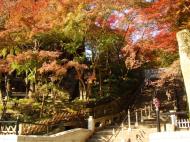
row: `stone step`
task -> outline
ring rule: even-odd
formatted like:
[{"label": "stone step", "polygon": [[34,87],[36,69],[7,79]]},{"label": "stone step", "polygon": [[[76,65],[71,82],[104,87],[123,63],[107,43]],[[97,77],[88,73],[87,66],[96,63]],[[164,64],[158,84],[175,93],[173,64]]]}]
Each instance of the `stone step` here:
[{"label": "stone step", "polygon": [[104,130],[96,132],[95,135],[100,135],[98,134],[105,135],[111,135],[113,133],[113,129],[106,129],[108,130]]},{"label": "stone step", "polygon": [[120,127],[118,124],[117,126],[112,126],[106,127],[102,130],[111,130],[116,129]]},{"label": "stone step", "polygon": [[113,125],[106,127],[102,130],[100,130],[94,133],[94,135],[86,142],[103,142],[109,139],[113,134],[113,128],[115,131],[120,127],[117,125]]},{"label": "stone step", "polygon": [[90,139],[86,142],[106,142],[106,139],[102,139],[93,138],[91,139]]},{"label": "stone step", "polygon": [[105,141],[110,138],[112,134],[111,135],[99,134],[94,134],[88,141],[88,142],[101,141]]},{"label": "stone step", "polygon": [[[155,127],[151,128],[150,126],[156,124],[147,124],[146,126],[143,124],[139,123],[139,127],[135,129],[133,129],[133,126],[131,126],[132,128],[131,132],[128,131],[128,126],[126,125],[124,125],[124,133],[122,133],[122,131],[120,131],[120,132],[116,138],[115,138],[114,142],[121,142],[123,139],[123,134],[124,134],[124,139],[125,137],[126,141],[130,139],[131,142],[134,142],[138,140],[136,139],[142,140],[146,142],[148,142],[148,137],[149,133],[154,132],[156,132],[156,128]],[[112,133],[113,129],[111,128],[107,128],[104,130],[102,130],[95,133],[87,142],[106,142],[106,140],[108,140],[112,135]],[[118,126],[117,128],[119,128]]]}]

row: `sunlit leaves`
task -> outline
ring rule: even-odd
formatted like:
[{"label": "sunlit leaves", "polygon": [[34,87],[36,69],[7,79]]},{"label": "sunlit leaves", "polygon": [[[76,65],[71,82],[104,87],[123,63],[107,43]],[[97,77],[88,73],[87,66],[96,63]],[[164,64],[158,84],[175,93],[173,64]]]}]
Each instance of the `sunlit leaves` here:
[{"label": "sunlit leaves", "polygon": [[190,19],[189,15],[190,11],[190,1],[186,0],[182,0],[178,2],[178,12],[177,10],[176,14],[178,17],[178,19],[176,23],[177,26],[180,26],[180,29],[189,28],[190,28]]},{"label": "sunlit leaves", "polygon": [[[27,66],[29,61],[35,61],[37,65],[30,64],[32,69],[37,70],[40,68],[40,73],[51,72],[56,76],[65,75],[67,69],[66,64],[60,63],[60,60],[67,58],[71,60],[76,59],[82,59],[84,50],[80,51],[77,49],[84,49],[84,46],[87,41],[92,52],[92,65],[95,70],[99,67],[105,66],[107,70],[112,67],[111,63],[115,62],[119,63],[124,55],[126,59],[127,68],[136,68],[140,66],[145,62],[151,61],[151,51],[158,48],[164,49],[167,51],[176,51],[175,30],[174,22],[177,15],[171,11],[179,10],[176,4],[180,1],[178,0],[160,0],[152,3],[144,2],[139,3],[133,0],[129,1],[123,0],[104,0],[106,1],[98,0],[65,0],[42,0],[38,1],[28,0],[21,0],[16,2],[10,2],[6,7],[8,13],[10,14],[7,20],[5,17],[6,22],[1,22],[3,26],[7,29],[0,32],[0,37],[7,45],[0,45],[2,48],[1,56],[5,58],[10,53],[16,57],[10,62],[16,62],[20,65]],[[8,49],[16,46],[25,52],[21,53]],[[182,10],[178,14],[182,14],[189,11],[182,6]],[[58,53],[54,53],[51,51],[57,51],[62,52],[62,56]],[[121,54],[122,47],[125,53]],[[71,59],[66,55],[72,55]],[[182,19],[183,23],[188,21]],[[29,54],[29,48],[32,52]],[[58,57],[62,59],[57,60]]]},{"label": "sunlit leaves", "polygon": [[9,62],[5,61],[7,60],[0,59],[0,73],[8,73],[10,70],[10,66]]},{"label": "sunlit leaves", "polygon": [[55,61],[50,62],[52,63],[46,63],[46,62],[42,64],[42,68],[41,66],[38,70],[40,74],[47,73],[51,73],[55,74],[51,76],[51,80],[54,81],[60,79],[60,77],[63,77],[67,72],[66,68],[65,68],[62,66],[56,63],[58,62]]},{"label": "sunlit leaves", "polygon": [[40,74],[44,74],[51,73],[51,76],[50,77],[52,81],[60,80],[62,78],[66,75],[67,75],[67,70],[71,68],[75,68],[78,74],[77,74],[78,76],[77,77],[81,76],[82,70],[87,69],[87,66],[82,64],[77,63],[79,62],[69,61],[68,63],[62,64],[58,64],[57,61],[53,60],[55,61],[49,62],[51,63],[46,63],[46,62],[42,64],[42,65],[38,70],[38,71]]}]

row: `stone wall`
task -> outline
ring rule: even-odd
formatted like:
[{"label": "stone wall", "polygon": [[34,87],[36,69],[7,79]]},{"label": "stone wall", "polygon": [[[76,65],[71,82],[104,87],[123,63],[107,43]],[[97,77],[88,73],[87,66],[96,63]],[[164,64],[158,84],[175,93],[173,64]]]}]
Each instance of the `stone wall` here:
[{"label": "stone wall", "polygon": [[44,136],[30,135],[26,136],[20,135],[21,136],[13,135],[0,135],[0,142],[84,142],[91,136],[92,132],[93,131],[89,131],[91,130],[80,128],[76,128],[78,129],[74,129],[70,130],[55,134],[56,135]]},{"label": "stone wall", "polygon": [[16,135],[0,135],[0,142],[17,142],[18,136]]}]

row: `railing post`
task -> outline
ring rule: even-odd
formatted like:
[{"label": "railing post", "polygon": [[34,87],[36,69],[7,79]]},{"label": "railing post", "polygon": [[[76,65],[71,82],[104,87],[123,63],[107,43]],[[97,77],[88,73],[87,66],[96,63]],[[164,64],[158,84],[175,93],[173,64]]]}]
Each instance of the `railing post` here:
[{"label": "railing post", "polygon": [[159,108],[156,108],[156,114],[157,126],[157,132],[160,132],[161,131],[160,126],[160,115]]},{"label": "railing post", "polygon": [[122,137],[124,137],[124,124],[122,123],[121,125]]},{"label": "railing post", "polygon": [[152,103],[150,105],[150,110],[152,111],[153,110]]},{"label": "railing post", "polygon": [[141,108],[141,122],[145,121],[144,120],[143,117],[143,113]]},{"label": "railing post", "polygon": [[[155,97],[153,100],[153,104],[155,105],[156,110],[156,114],[157,128],[157,132],[160,132],[161,131],[160,124],[160,110],[159,112],[160,103],[159,99]],[[157,91],[157,90],[156,89],[156,91]]]},{"label": "railing post", "polygon": [[122,139],[121,137],[121,142],[125,142],[125,137],[124,128],[124,124],[122,123],[121,129],[121,133]]},{"label": "railing post", "polygon": [[135,126],[137,129],[138,125],[138,113],[136,109],[135,111],[135,115],[136,119]]},{"label": "railing post", "polygon": [[94,131],[95,129],[95,124],[94,120],[92,116],[89,116],[88,121],[88,129]]},{"label": "railing post", "polygon": [[113,135],[115,136],[115,129],[113,127],[112,134]]},{"label": "railing post", "polygon": [[147,106],[145,106],[144,110],[145,108],[145,115],[147,119],[148,117],[147,110]]},{"label": "railing post", "polygon": [[177,111],[173,110],[170,110],[171,116],[170,114],[171,119],[171,123],[173,128],[172,127],[173,131],[175,131],[176,123],[177,119],[175,113]]},{"label": "railing post", "polygon": [[130,110],[128,108],[128,131],[131,131],[131,123],[130,114]]},{"label": "railing post", "polygon": [[22,126],[23,128],[22,123],[19,122],[19,133],[17,134],[21,135],[22,133]]},{"label": "railing post", "polygon": [[189,121],[190,120],[186,119],[186,127],[189,128]]},{"label": "railing post", "polygon": [[148,119],[152,118],[151,117],[151,108],[152,107],[148,106]]},{"label": "railing post", "polygon": [[17,117],[16,126],[16,135],[20,134],[19,133],[19,125],[20,121],[19,123],[19,117]]}]

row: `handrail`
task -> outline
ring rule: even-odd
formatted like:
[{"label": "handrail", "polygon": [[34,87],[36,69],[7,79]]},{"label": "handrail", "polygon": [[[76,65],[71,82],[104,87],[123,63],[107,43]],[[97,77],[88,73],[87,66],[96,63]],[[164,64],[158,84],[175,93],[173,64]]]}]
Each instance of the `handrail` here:
[{"label": "handrail", "polygon": [[[126,120],[128,118],[128,114],[127,114],[122,121],[119,127],[116,131],[116,133],[111,135],[111,137],[107,140],[106,141],[106,142],[110,142],[110,141],[113,137],[117,138],[115,137],[121,132],[123,124]],[[144,86],[145,84],[144,80],[140,85],[138,89],[134,92],[136,98],[137,93],[141,92],[141,90]]]},{"label": "handrail", "polygon": [[110,141],[112,138],[117,136],[120,132],[122,128],[123,123],[125,122],[128,116],[129,115],[126,115],[121,123],[119,127],[116,131],[116,134],[114,135],[115,134],[111,135],[111,137],[107,140],[106,141],[106,142],[110,142]]},{"label": "handrail", "polygon": [[165,112],[160,114],[163,115],[168,115],[181,114],[187,114],[189,112],[185,111],[179,111],[177,112]]},{"label": "handrail", "polygon": [[44,126],[48,126],[53,124],[43,124],[30,122],[21,122],[19,123],[26,124],[39,125]]},{"label": "handrail", "polygon": [[0,123],[16,123],[18,121],[0,121]]}]

